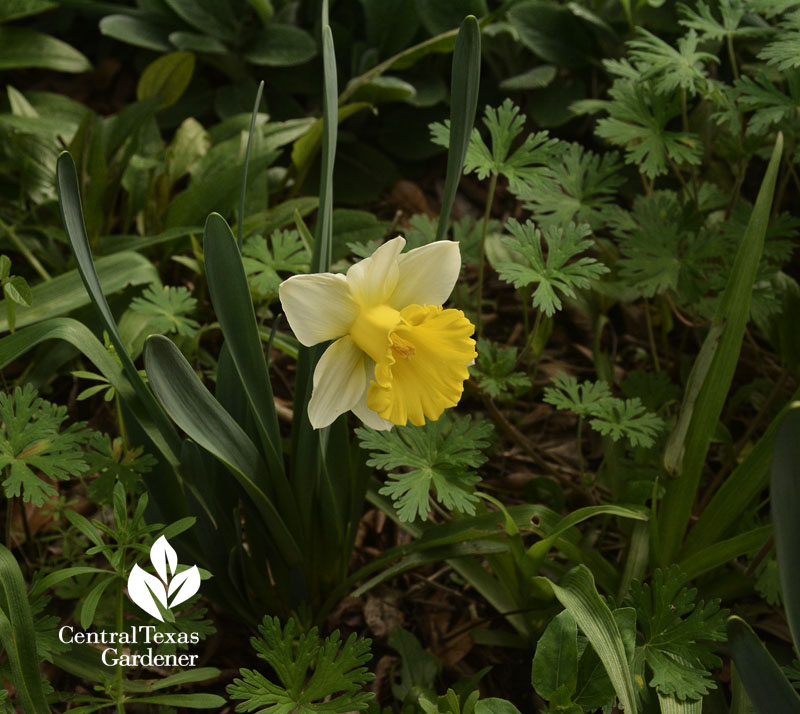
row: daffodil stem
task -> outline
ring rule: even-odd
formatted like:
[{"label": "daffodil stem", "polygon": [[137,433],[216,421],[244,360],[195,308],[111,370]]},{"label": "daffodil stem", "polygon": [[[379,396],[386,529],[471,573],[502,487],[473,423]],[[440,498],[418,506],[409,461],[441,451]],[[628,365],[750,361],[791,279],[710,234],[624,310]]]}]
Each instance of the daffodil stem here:
[{"label": "daffodil stem", "polygon": [[498,179],[498,174],[494,173],[490,180],[482,227],[480,254],[478,270],[477,302],[476,319],[476,330],[478,337],[482,337],[482,309],[485,256],[485,247],[489,221]]}]

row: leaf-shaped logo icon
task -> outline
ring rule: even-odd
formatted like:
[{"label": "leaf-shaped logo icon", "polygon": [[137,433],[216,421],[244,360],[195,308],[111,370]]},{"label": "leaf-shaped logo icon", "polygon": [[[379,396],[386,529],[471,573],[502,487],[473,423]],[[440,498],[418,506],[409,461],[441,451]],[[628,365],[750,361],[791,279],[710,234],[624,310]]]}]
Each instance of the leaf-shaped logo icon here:
[{"label": "leaf-shaped logo icon", "polygon": [[163,609],[171,609],[191,598],[200,588],[200,575],[196,564],[176,574],[178,562],[177,554],[165,537],[161,535],[151,547],[150,559],[159,577],[149,574],[137,565],[133,566],[128,579],[128,593],[131,600],[149,614],[163,622],[164,619],[159,608],[159,603]]},{"label": "leaf-shaped logo icon", "polygon": [[149,614],[163,622],[163,618],[156,603],[156,598],[165,609],[167,605],[167,593],[164,583],[156,577],[146,572],[135,564],[128,578],[128,591],[130,599]]},{"label": "leaf-shaped logo icon", "polygon": [[190,568],[180,573],[173,578],[169,585],[168,592],[168,597],[173,599],[170,604],[170,608],[173,608],[189,599],[199,590],[200,584],[200,576],[198,568],[195,565]]},{"label": "leaf-shaped logo icon", "polygon": [[162,581],[168,582],[170,576],[174,575],[177,564],[177,553],[162,534],[155,542],[151,548],[150,557],[152,563]]}]

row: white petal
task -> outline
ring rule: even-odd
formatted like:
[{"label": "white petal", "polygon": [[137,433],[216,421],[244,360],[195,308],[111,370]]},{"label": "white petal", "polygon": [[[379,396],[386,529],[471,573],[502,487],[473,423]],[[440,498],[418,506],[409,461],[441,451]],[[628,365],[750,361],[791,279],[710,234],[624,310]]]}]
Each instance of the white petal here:
[{"label": "white petal", "polygon": [[168,596],[175,595],[170,605],[171,609],[191,598],[199,589],[201,580],[198,568],[195,565],[190,568],[181,572],[173,578],[169,585]]},{"label": "white petal", "polygon": [[279,297],[291,329],[302,345],[309,346],[340,337],[348,332],[350,326],[358,314],[358,307],[352,298],[344,275],[328,273],[292,276],[279,286]]},{"label": "white petal", "polygon": [[153,544],[150,551],[150,559],[158,574],[162,581],[167,582],[176,569],[178,560],[177,553],[162,534]]},{"label": "white petal", "polygon": [[367,426],[377,430],[388,430],[392,428],[393,424],[389,421],[382,418],[374,411],[368,407],[366,399],[367,395],[367,389],[365,389],[360,399],[352,408],[353,413]]},{"label": "white petal", "polygon": [[345,336],[329,346],[320,359],[314,372],[312,397],[308,405],[308,415],[312,426],[316,429],[328,426],[340,415],[350,410],[364,392],[366,381],[366,373],[364,365],[365,355],[356,345],[351,337]]},{"label": "white petal", "polygon": [[376,305],[385,303],[396,287],[399,277],[398,257],[405,244],[405,238],[397,237],[380,246],[371,256],[351,266],[347,273],[347,281],[353,296],[357,300],[363,305]]},{"label": "white petal", "polygon": [[437,241],[400,255],[398,260],[400,275],[395,289],[389,300],[389,304],[397,310],[411,304],[428,305],[441,305],[447,300],[455,285],[461,269],[461,260],[459,243],[452,241]]}]

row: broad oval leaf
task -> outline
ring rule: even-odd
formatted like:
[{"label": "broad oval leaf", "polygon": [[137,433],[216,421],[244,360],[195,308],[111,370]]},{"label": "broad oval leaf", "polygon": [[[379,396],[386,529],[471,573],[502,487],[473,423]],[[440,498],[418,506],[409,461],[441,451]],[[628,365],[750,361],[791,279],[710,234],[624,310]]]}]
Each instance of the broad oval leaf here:
[{"label": "broad oval leaf", "polygon": [[28,67],[42,68],[65,72],[78,73],[89,71],[92,67],[88,59],[80,52],[66,43],[51,36],[39,33],[27,28],[12,26],[0,26],[0,70],[4,70]]},{"label": "broad oval leaf", "polygon": [[126,15],[112,14],[104,17],[100,20],[99,27],[101,34],[126,43],[158,52],[169,52],[172,48],[169,42],[167,30],[155,24],[143,19]]},{"label": "broad oval leaf", "polygon": [[252,63],[261,66],[288,67],[302,64],[313,58],[317,53],[317,46],[312,36],[305,31],[291,25],[275,23],[271,24],[260,31],[254,37],[245,54],[246,59]]},{"label": "broad oval leaf", "polygon": [[176,103],[184,93],[190,82],[194,71],[195,63],[195,55],[190,52],[178,51],[160,57],[147,66],[141,76],[137,88],[137,97],[140,101],[148,99],[157,99],[162,107],[168,107]]}]

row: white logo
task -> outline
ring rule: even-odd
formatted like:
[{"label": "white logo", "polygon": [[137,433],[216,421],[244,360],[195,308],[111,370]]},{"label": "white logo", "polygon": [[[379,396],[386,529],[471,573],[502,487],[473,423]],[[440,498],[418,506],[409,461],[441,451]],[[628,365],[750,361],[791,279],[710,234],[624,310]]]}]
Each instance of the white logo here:
[{"label": "white logo", "polygon": [[150,559],[159,577],[149,574],[136,564],[131,571],[127,583],[129,596],[131,600],[149,614],[163,622],[164,620],[157,603],[165,609],[171,609],[191,598],[200,588],[200,575],[196,564],[176,574],[178,555],[163,535],[155,541],[150,551]]}]

